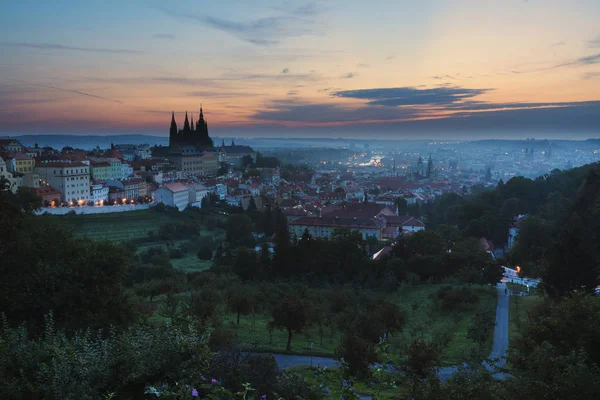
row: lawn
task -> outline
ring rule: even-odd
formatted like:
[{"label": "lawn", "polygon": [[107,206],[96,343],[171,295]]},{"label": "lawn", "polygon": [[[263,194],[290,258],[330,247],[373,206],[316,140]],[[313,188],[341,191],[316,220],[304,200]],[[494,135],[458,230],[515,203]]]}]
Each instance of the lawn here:
[{"label": "lawn", "polygon": [[518,336],[520,331],[528,322],[528,313],[538,305],[543,302],[543,298],[536,295],[532,295],[528,296],[510,296],[509,321],[509,342],[514,338]]},{"label": "lawn", "polygon": [[[195,211],[171,212],[162,212],[152,209],[116,213],[67,215],[61,216],[42,216],[48,218],[72,228],[75,234],[97,240],[105,239],[120,242],[148,238],[149,231],[157,232],[161,224],[172,222],[187,222],[195,220],[200,224],[203,217]],[[211,236],[216,234],[223,235],[222,231],[218,229],[212,232],[202,230],[201,235]]]},{"label": "lawn", "polygon": [[514,293],[524,292],[526,293],[529,291],[527,286],[525,285],[519,284],[517,283],[507,282],[506,285],[509,290]]},{"label": "lawn", "polygon": [[[403,347],[407,345],[416,335],[422,335],[427,339],[431,339],[445,335],[450,335],[450,341],[442,356],[442,366],[453,365],[466,359],[471,346],[471,341],[466,338],[467,330],[472,323],[474,311],[478,305],[471,306],[461,311],[445,313],[439,313],[434,309],[435,305],[430,295],[438,290],[441,285],[422,285],[424,286],[405,287],[396,294],[389,296],[388,300],[396,303],[404,310],[406,317],[406,323],[402,332],[389,336],[389,341],[395,353],[400,354]],[[267,322],[271,319],[270,315],[261,314],[242,316],[237,326],[235,314],[225,314],[223,322],[223,327],[236,333],[242,347],[262,351],[285,352],[287,340],[287,331],[274,330],[270,334],[267,328]],[[296,353],[332,356],[341,339],[341,331],[326,329],[322,342],[317,327],[310,327],[301,334],[295,334],[292,341],[292,351]],[[495,312],[496,300],[488,287],[472,287],[480,298],[480,304],[486,302]],[[489,346],[491,352],[491,343],[492,331],[490,331],[490,341]]]}]

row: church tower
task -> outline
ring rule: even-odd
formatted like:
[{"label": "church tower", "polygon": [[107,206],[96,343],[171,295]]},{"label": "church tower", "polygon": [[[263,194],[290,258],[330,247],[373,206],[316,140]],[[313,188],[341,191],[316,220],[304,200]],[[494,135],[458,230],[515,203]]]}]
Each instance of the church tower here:
[{"label": "church tower", "polygon": [[172,147],[174,146],[177,140],[178,129],[177,126],[174,116],[174,110],[172,113],[172,118],[170,126],[169,141],[169,146]]}]

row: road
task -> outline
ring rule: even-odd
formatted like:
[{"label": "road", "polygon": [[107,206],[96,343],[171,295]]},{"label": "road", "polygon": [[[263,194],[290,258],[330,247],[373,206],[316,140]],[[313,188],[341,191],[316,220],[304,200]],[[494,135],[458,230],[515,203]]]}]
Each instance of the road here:
[{"label": "road", "polygon": [[[509,296],[505,294],[506,285],[503,283],[497,283],[498,298],[492,349],[489,359],[500,359],[493,365],[485,361],[484,366],[491,371],[495,367],[504,367],[506,363],[505,358],[508,347],[509,340],[508,336],[509,318]],[[334,358],[320,357],[314,357],[303,355],[273,354],[280,368],[285,368],[297,366],[310,365],[316,366],[318,362],[320,366],[334,367],[337,366],[337,362]],[[451,366],[438,368],[438,374],[441,380],[445,381],[449,378],[458,370],[458,366]],[[499,379],[503,379],[506,375],[502,373],[497,373],[493,375]]]}]

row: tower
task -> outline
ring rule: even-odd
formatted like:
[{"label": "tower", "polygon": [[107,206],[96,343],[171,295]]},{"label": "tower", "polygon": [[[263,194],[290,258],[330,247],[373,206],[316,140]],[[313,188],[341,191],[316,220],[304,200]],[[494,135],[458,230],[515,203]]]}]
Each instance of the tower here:
[{"label": "tower", "polygon": [[427,164],[426,178],[432,178],[433,176],[433,162],[431,156],[430,154]]},{"label": "tower", "polygon": [[423,175],[424,173],[424,164],[423,160],[421,156],[420,155],[417,164],[417,170],[418,174]]},{"label": "tower", "polygon": [[[187,133],[191,131],[191,130],[188,117],[187,111],[186,110],[185,117],[183,131],[185,133]],[[187,140],[187,137],[186,138]]]},{"label": "tower", "polygon": [[177,139],[178,130],[176,122],[174,116],[174,111],[172,111],[172,118],[170,126],[169,143],[170,147],[174,146]]}]

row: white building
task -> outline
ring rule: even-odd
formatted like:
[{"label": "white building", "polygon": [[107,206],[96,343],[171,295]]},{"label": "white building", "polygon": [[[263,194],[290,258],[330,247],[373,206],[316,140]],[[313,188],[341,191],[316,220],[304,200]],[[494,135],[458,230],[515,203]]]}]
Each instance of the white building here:
[{"label": "white building", "polygon": [[169,206],[177,207],[180,211],[184,209],[188,206],[189,202],[189,189],[182,183],[175,182],[165,184],[154,192],[154,198],[157,203],[162,203]]},{"label": "white building", "polygon": [[99,205],[103,205],[104,203],[109,201],[109,187],[105,184],[97,183],[91,185],[90,192],[90,200],[94,202],[94,204]]},{"label": "white building", "polygon": [[10,188],[13,193],[17,193],[16,192],[18,188],[18,185],[12,174],[8,171],[6,162],[0,157],[0,178],[4,178],[5,179],[9,182]]},{"label": "white building", "polygon": [[125,180],[126,179],[133,175],[133,170],[132,166],[128,163],[127,164],[126,162],[121,164],[122,170],[122,174],[121,179]]},{"label": "white building", "polygon": [[190,206],[195,207],[201,207],[201,203],[203,198],[207,196],[208,192],[207,188],[202,185],[198,183],[189,183],[184,185],[189,189],[189,202]]},{"label": "white building", "polygon": [[226,185],[222,183],[217,183],[215,188],[216,192],[216,193],[219,197],[220,200],[225,200],[225,199],[227,195],[227,185]]},{"label": "white building", "polygon": [[80,162],[49,162],[36,167],[35,170],[44,184],[48,184],[60,192],[62,202],[78,202],[83,204],[90,200],[90,166]]}]

